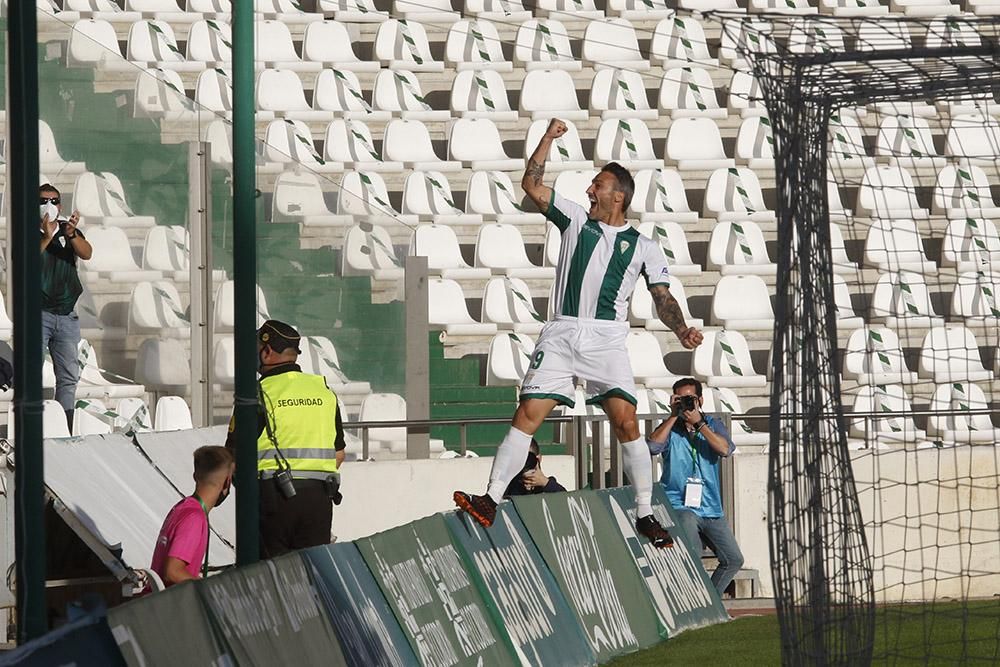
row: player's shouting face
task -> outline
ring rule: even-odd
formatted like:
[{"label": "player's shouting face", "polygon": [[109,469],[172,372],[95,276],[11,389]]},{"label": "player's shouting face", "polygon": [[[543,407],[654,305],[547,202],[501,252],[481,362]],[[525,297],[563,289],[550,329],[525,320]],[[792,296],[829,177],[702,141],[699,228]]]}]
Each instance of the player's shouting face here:
[{"label": "player's shouting face", "polygon": [[619,210],[624,199],[624,193],[619,190],[617,180],[613,174],[603,170],[596,175],[586,192],[591,205],[588,215],[590,218],[606,222],[611,220],[613,212]]}]

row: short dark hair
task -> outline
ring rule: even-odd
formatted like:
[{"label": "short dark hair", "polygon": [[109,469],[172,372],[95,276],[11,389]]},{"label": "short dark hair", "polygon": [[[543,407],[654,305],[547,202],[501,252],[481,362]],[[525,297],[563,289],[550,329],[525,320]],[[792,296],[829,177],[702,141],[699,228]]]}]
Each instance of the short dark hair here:
[{"label": "short dark hair", "polygon": [[230,467],[234,462],[234,458],[232,452],[224,446],[203,446],[194,451],[194,477],[196,481],[203,481],[213,474],[226,467]]},{"label": "short dark hair", "polygon": [[39,186],[39,194],[46,192],[54,192],[61,197],[60,191],[54,186],[50,183],[45,183]]},{"label": "short dark hair", "polygon": [[624,198],[622,204],[622,209],[623,213],[627,211],[633,197],[635,187],[633,178],[628,169],[615,162],[611,162],[602,167],[601,172],[611,173],[615,178],[617,182],[617,190],[624,194]]},{"label": "short dark hair", "polygon": [[676,394],[679,389],[686,386],[691,386],[695,387],[696,395],[701,398],[703,394],[703,390],[701,382],[692,377],[686,377],[677,381],[673,384],[672,391]]}]

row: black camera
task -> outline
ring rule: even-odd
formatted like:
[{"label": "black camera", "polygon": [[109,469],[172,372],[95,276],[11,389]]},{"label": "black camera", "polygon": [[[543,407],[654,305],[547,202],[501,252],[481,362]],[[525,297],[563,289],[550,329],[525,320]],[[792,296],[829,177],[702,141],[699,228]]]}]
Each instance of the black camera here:
[{"label": "black camera", "polygon": [[678,412],[692,411],[697,409],[697,397],[692,395],[683,395],[678,397],[677,408],[678,406]]}]

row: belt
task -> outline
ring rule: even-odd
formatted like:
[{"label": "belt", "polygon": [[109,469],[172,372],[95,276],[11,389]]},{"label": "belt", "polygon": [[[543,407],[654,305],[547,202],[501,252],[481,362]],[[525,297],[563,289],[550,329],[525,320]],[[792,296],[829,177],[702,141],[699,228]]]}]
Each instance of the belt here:
[{"label": "belt", "polygon": [[[293,479],[308,479],[324,481],[325,479],[334,473],[328,472],[306,471],[301,471],[293,470],[291,472]],[[275,475],[277,471],[273,470],[258,471],[258,480],[265,480],[272,479]]]}]

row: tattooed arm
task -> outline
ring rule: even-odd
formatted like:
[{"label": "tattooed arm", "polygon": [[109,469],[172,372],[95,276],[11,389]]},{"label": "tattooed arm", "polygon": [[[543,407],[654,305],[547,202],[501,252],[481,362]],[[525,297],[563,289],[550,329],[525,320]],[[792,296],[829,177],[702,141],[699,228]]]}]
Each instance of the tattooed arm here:
[{"label": "tattooed arm", "polygon": [[661,284],[655,284],[649,288],[659,318],[670,330],[674,332],[685,348],[692,349],[702,342],[703,337],[700,331],[693,327],[688,327],[685,322],[683,314],[677,301],[670,292],[668,286]]},{"label": "tattooed arm", "polygon": [[561,136],[567,131],[567,126],[561,121],[553,118],[535,150],[528,160],[525,172],[521,182],[523,190],[543,214],[547,212],[548,207],[552,194],[550,188],[544,185],[544,175],[545,163],[548,157],[552,141]]}]

